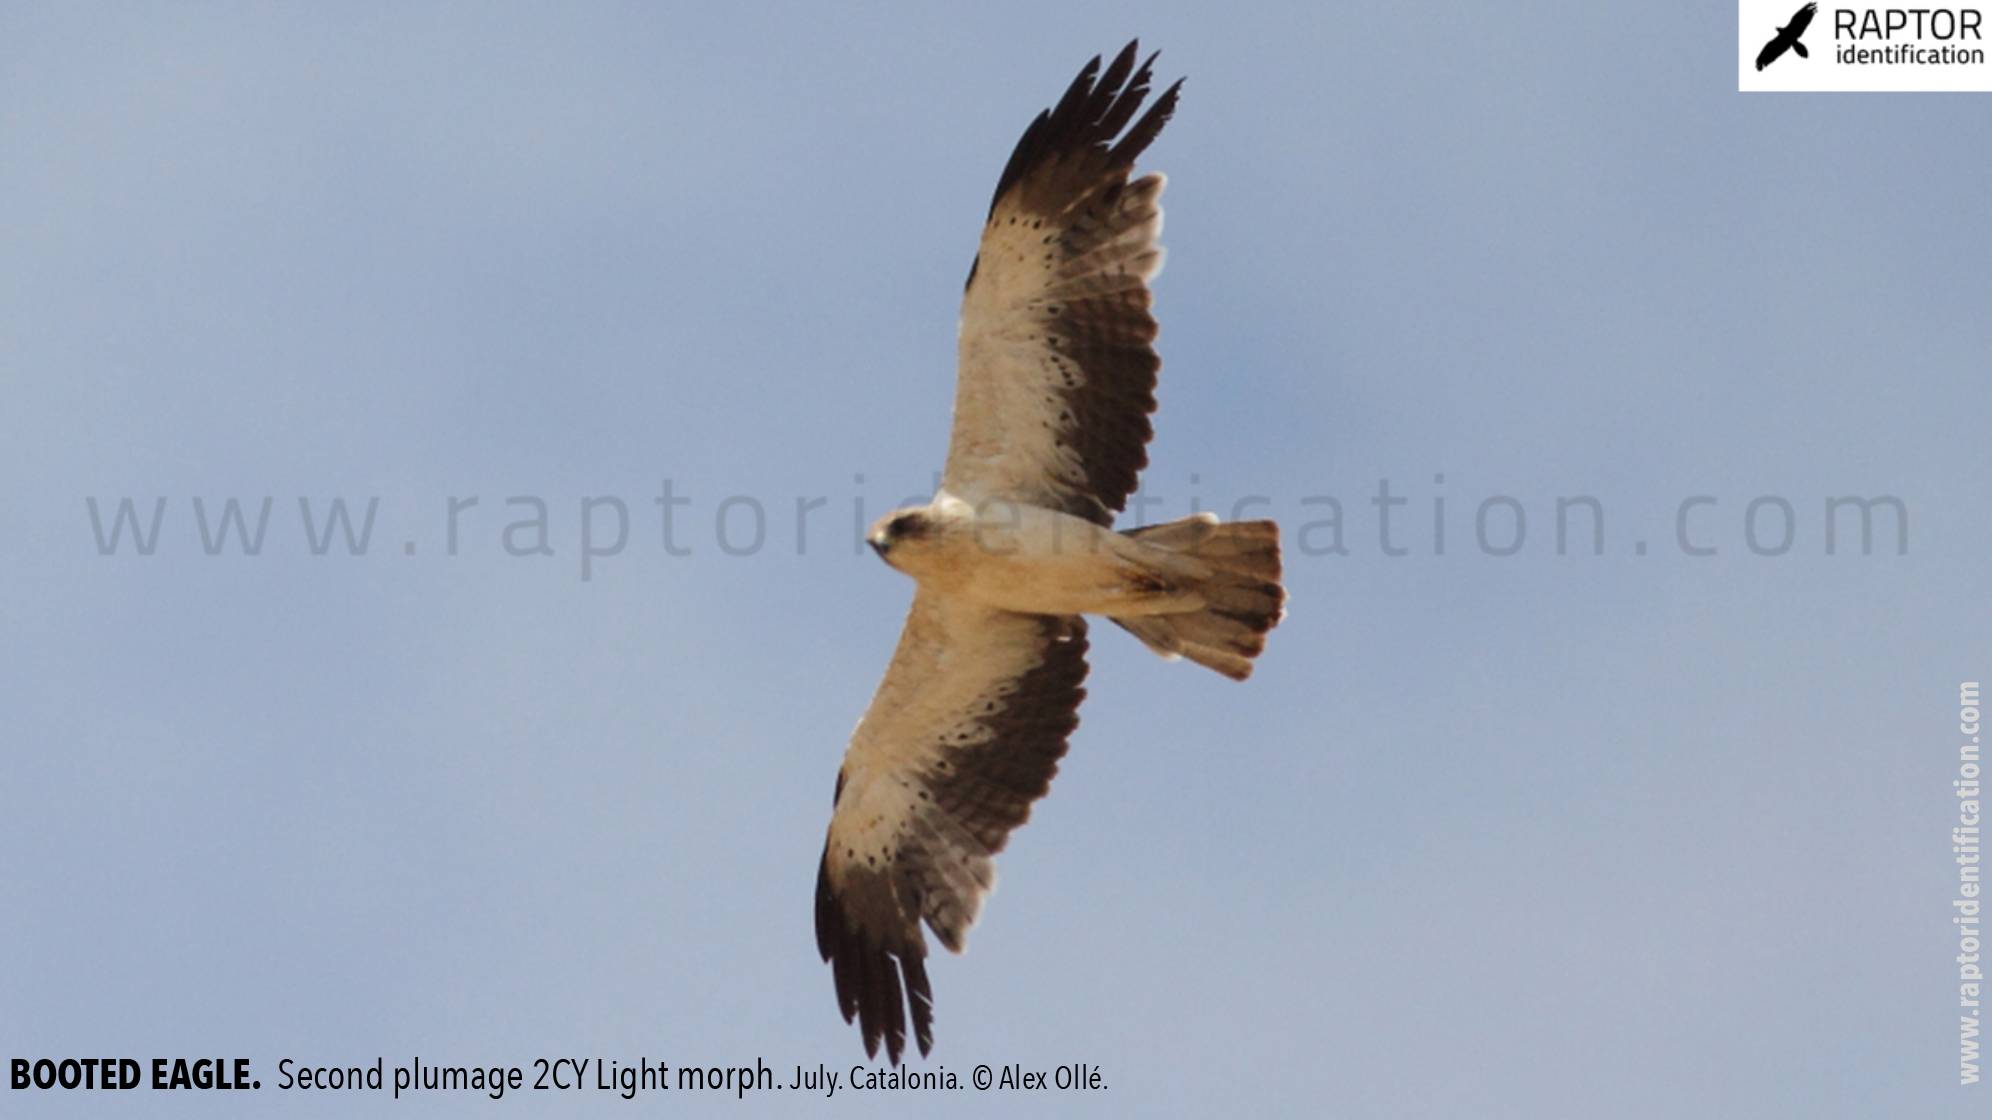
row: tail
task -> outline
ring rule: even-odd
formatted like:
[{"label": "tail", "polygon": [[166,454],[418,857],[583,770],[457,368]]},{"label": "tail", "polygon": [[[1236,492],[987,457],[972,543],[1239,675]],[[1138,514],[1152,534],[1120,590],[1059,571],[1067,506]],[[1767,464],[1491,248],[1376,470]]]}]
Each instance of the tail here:
[{"label": "tail", "polygon": [[1253,670],[1252,660],[1264,649],[1267,632],[1281,621],[1286,594],[1280,583],[1282,572],[1277,523],[1269,520],[1222,523],[1208,513],[1127,532],[1126,536],[1148,546],[1185,557],[1194,563],[1171,565],[1171,574],[1185,590],[1202,597],[1203,607],[1190,612],[1119,617],[1112,620],[1142,640],[1151,649],[1169,659],[1183,656],[1237,680],[1245,680]]}]

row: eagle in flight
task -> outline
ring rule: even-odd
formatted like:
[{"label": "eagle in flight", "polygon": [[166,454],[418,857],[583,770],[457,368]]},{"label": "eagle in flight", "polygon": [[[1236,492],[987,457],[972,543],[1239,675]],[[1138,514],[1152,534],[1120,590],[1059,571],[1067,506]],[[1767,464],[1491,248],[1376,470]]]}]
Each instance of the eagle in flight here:
[{"label": "eagle in flight", "polygon": [[1809,53],[1800,40],[1816,13],[1817,5],[1809,2],[1797,11],[1785,27],[1778,28],[1775,37],[1764,45],[1756,60],[1756,70],[1761,71],[1784,54],[1788,50],[1794,50],[1802,58],[1809,58]]},{"label": "eagle in flight", "polygon": [[1171,116],[1181,83],[1169,86],[1144,113],[1154,55],[1137,67],[1133,42],[1103,69],[1095,56],[1055,106],[1031,122],[1002,172],[966,288],[958,335],[958,371],[951,440],[938,492],[927,505],[896,510],[871,525],[866,540],[884,561],[917,581],[901,641],[842,761],[816,889],[815,932],[846,1022],[857,1020],[869,1056],[883,1043],[894,1065],[905,1051],[907,1012],[922,1056],[932,1049],[932,1002],[921,923],[957,954],[995,880],[994,857],[1048,789],[1085,697],[1087,614],[1106,616],[1167,659],[1184,657],[1242,681],[1284,610],[1278,530],[1274,521],[1221,522],[1209,514],[1119,533],[1110,528],[1146,465],[1158,361],[1148,282],[1161,268],[1161,174],[1128,180],[1133,164]]}]

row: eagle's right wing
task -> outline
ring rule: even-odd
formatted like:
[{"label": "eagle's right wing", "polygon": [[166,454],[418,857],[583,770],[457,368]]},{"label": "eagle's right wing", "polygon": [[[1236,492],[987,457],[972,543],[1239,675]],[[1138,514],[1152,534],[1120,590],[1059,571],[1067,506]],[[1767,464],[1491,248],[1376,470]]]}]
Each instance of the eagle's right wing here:
[{"label": "eagle's right wing", "polygon": [[923,919],[947,948],[958,953],[995,878],[993,857],[1047,791],[1076,720],[1086,670],[1086,624],[1078,617],[1037,616],[956,605],[922,590],[917,592],[894,658],[855,733],[840,772],[816,893],[816,931],[821,956],[832,965],[842,1015],[858,1021],[870,1056],[882,1038],[895,1065],[904,1050],[908,1005],[921,1054],[931,1049],[931,993],[924,968]]}]

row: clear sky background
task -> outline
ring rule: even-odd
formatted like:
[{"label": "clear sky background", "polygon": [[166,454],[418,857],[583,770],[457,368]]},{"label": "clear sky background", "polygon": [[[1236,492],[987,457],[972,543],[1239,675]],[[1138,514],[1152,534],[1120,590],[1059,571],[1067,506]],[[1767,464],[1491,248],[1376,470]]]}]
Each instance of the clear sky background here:
[{"label": "clear sky background", "polygon": [[[1736,94],[1733,14],[1723,6],[1030,4],[909,6],[8,5],[0,25],[0,1057],[251,1057],[261,1096],[128,1093],[121,1115],[360,1114],[372,1094],[273,1093],[278,1063],[518,1065],[559,1057],[839,1071],[864,1058],[814,948],[810,898],[838,760],[895,642],[912,585],[855,547],[853,524],[930,490],[947,438],[958,296],[994,181],[1019,133],[1090,57],[1138,35],[1186,85],[1180,110],[1142,164],[1170,174],[1150,521],[1239,504],[1286,525],[1291,612],[1247,685],[1156,658],[1110,626],[1096,627],[1090,700],[1052,793],[1014,838],[966,958],[936,950],[937,1048],[916,1070],[1097,1063],[1105,1092],[676,1096],[633,1107],[730,1116],[951,1114],[1570,1117],[1983,1116],[1992,1086],[1959,1087],[1953,854],[1959,681],[1988,681],[1992,118],[1982,97]],[[397,1115],[627,1115],[632,1104],[596,1092],[420,1095]],[[89,513],[165,498],[153,554],[101,555]],[[228,499],[270,515],[259,555],[204,547],[195,498],[213,526]],[[1865,556],[1852,508],[1827,554],[1827,499],[1896,496],[1909,513],[1905,554],[1882,506]],[[321,531],[331,501],[375,514],[364,557],[308,543],[299,498]],[[9,1115],[105,1115],[84,1093],[7,1093]],[[510,555],[504,528],[534,511],[544,501],[551,555]]]}]

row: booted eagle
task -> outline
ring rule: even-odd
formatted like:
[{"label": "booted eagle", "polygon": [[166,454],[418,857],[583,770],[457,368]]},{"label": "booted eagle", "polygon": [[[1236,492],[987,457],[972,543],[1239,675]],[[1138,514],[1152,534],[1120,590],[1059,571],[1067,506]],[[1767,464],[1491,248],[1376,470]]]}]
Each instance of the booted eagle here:
[{"label": "booted eagle", "polygon": [[952,437],[939,491],[928,505],[898,510],[872,524],[866,539],[884,561],[917,581],[911,611],[884,679],[855,731],[840,772],[816,889],[816,936],[846,1021],[857,1020],[869,1056],[883,1043],[894,1065],[904,1052],[908,1009],[921,1055],[932,1049],[932,1003],[921,923],[957,954],[995,880],[994,857],[1048,789],[1085,697],[1087,614],[1106,616],[1167,658],[1185,657],[1240,681],[1246,678],[1284,604],[1277,525],[1270,521],[1222,523],[1209,514],[1122,533],[1110,528],[1146,465],[1158,361],[1148,282],[1161,268],[1161,174],[1128,180],[1133,164],[1172,115],[1180,80],[1135,119],[1150,90],[1152,56],[1138,67],[1132,42],[1104,70],[1095,56],[1054,107],[1031,122],[1001,175],[964,295]]}]

